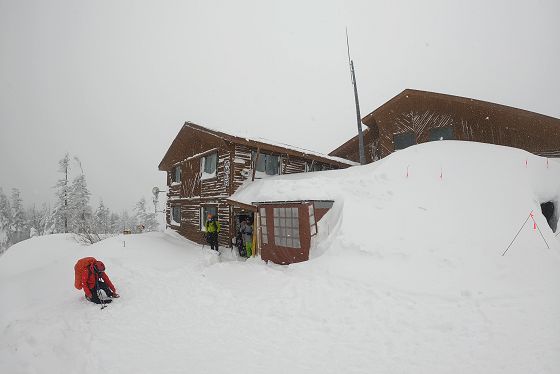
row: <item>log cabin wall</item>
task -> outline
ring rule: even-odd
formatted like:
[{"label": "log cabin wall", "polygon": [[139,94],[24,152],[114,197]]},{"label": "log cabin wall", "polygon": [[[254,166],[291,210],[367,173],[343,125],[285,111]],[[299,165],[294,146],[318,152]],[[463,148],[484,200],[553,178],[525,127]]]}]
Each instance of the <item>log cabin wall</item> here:
[{"label": "log cabin wall", "polygon": [[560,120],[543,115],[501,105],[460,97],[413,90],[406,90],[385,106],[382,106],[379,111],[365,117],[363,123],[379,127],[380,152],[383,158],[395,150],[394,135],[413,133],[417,144],[429,141],[432,129],[451,128],[453,140],[473,141],[520,148],[538,155],[560,157]]},{"label": "log cabin wall", "polygon": [[[245,181],[252,179],[253,173],[252,152],[256,152],[259,147],[252,147],[245,144],[238,144],[230,139],[218,136],[211,131],[197,126],[193,128],[186,125],[180,131],[167,152],[158,169],[167,172],[168,197],[166,213],[167,225],[189,239],[198,243],[204,243],[204,237],[201,228],[201,216],[202,208],[206,206],[217,208],[221,229],[219,240],[221,246],[231,246],[232,240],[235,236],[233,209],[226,201]],[[334,161],[330,163],[317,161],[317,157],[307,158],[290,155],[288,150],[282,152],[280,147],[271,145],[268,149],[262,149],[261,153],[281,156],[281,174],[304,172],[314,167],[323,170],[333,169],[342,167],[340,162]],[[217,160],[216,177],[208,179],[201,178],[201,159],[205,156],[217,152]],[[172,224],[171,209],[176,206],[180,207],[181,215],[180,226]],[[173,182],[172,178],[175,172],[175,168],[179,168],[181,172],[181,182]]]},{"label": "log cabin wall", "polygon": [[[502,105],[449,95],[407,89],[365,117],[362,122],[373,132],[365,132],[364,140],[367,163],[373,159],[368,154],[368,149],[376,149],[379,158],[385,157],[395,151],[395,135],[412,134],[416,143],[429,142],[437,129],[448,131],[454,140],[474,141],[519,148],[544,157],[560,157],[560,119]],[[356,136],[329,154],[355,161],[358,159],[358,140]]]}]

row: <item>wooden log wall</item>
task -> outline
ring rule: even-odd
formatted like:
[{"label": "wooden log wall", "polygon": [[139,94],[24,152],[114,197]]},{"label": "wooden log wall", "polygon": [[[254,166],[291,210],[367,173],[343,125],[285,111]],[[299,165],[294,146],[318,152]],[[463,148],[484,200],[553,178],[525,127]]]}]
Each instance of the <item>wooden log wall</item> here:
[{"label": "wooden log wall", "polygon": [[[560,157],[560,119],[502,105],[454,96],[411,90],[406,90],[364,118],[363,123],[379,132],[380,157],[385,157],[394,151],[394,135],[410,132],[414,134],[417,143],[430,141],[430,130],[438,128],[452,128],[454,140],[474,141],[520,148],[535,154],[547,157]],[[368,144],[372,143],[372,139],[368,139]],[[343,153],[336,155],[344,157]]]},{"label": "wooden log wall", "polygon": [[[257,151],[256,147],[233,143],[223,138],[214,136],[204,132],[187,129],[181,132],[175,140],[166,158],[170,159],[166,164],[167,172],[168,198],[166,216],[168,225],[190,240],[199,243],[204,243],[203,233],[201,229],[201,208],[205,206],[217,207],[218,216],[221,226],[221,233],[219,237],[220,246],[231,246],[231,240],[235,235],[234,228],[233,209],[226,201],[244,182],[252,178],[252,151]],[[312,162],[301,157],[295,157],[284,154],[278,154],[282,159],[281,170],[282,174],[300,173],[307,170],[306,163],[310,166]],[[201,158],[215,151],[218,153],[216,177],[202,180],[201,175]],[[171,225],[171,210],[172,206],[179,206],[181,210],[181,226]],[[181,180],[179,184],[171,182],[174,167],[181,167]],[[331,169],[335,167],[320,163],[326,169]],[[264,151],[264,153],[277,154]]]}]

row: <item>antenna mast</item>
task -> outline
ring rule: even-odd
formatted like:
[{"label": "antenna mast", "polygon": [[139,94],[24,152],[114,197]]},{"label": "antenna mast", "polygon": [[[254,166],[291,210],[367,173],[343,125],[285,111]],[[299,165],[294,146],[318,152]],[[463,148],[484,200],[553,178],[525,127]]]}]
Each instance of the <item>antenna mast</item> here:
[{"label": "antenna mast", "polygon": [[349,41],[348,37],[347,28],[346,29],[346,34],[347,46],[348,58],[351,76],[351,80],[353,85],[354,94],[356,110],[357,125],[358,129],[359,147],[359,152],[360,164],[363,165],[365,164],[365,159],[364,144],[362,128],[361,123],[361,117],[359,103],[355,73],[353,61],[350,57]]}]

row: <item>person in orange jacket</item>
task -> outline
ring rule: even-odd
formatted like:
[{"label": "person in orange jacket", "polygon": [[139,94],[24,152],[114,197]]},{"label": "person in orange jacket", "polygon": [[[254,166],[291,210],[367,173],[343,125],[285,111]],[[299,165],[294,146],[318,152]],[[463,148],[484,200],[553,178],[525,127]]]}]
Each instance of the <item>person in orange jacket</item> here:
[{"label": "person in orange jacket", "polygon": [[105,271],[105,265],[100,261],[94,261],[82,274],[82,287],[85,293],[86,298],[90,301],[97,304],[108,303],[112,302],[112,300],[101,300],[99,297],[99,290],[103,290],[109,298],[116,298],[120,297]]}]

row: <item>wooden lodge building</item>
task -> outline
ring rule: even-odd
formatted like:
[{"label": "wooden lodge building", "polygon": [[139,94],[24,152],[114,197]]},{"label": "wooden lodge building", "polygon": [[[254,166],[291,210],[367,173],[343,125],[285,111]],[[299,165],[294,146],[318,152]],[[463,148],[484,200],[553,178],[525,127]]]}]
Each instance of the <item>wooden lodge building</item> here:
[{"label": "wooden lodge building", "polygon": [[[328,156],[282,144],[276,144],[266,141],[235,136],[186,122],[180,130],[159,165],[159,170],[167,172],[168,197],[166,213],[167,225],[194,242],[203,243],[207,213],[217,215],[222,228],[219,237],[220,246],[231,247],[238,233],[240,222],[249,216],[253,222],[253,255],[259,254],[262,259],[280,264],[286,264],[308,260],[311,246],[311,239],[317,232],[317,221],[334,205],[332,200],[312,200],[318,196],[305,196],[311,200],[286,200],[285,196],[271,198],[265,201],[254,201],[250,198],[239,199],[238,189],[247,182],[263,179],[259,184],[266,185],[275,180],[263,180],[271,176],[344,168],[358,164],[358,135],[332,151]],[[393,152],[415,144],[437,140],[466,140],[520,148],[538,155],[548,157],[560,157],[560,119],[497,104],[437,93],[406,89],[362,119],[367,128],[363,130],[366,162],[370,163],[385,157]],[[249,191],[251,196],[263,196],[254,183],[239,191]],[[550,218],[555,208],[547,207]]]},{"label": "wooden lodge building", "polygon": [[[345,168],[357,164],[350,161],[284,145],[274,144],[266,141],[235,136],[203,127],[187,121],[177,135],[159,165],[159,170],[167,172],[168,197],[166,218],[168,226],[192,241],[203,243],[207,213],[216,214],[221,225],[221,232],[219,236],[220,246],[231,247],[236,237],[240,221],[249,216],[254,219],[255,206],[236,203],[228,200],[244,182],[276,175]],[[306,215],[309,220],[309,215],[315,213],[314,206],[310,214],[309,203],[300,210],[284,209],[281,213],[292,218]],[[309,250],[308,243],[303,238],[311,235],[303,235],[301,243],[283,237],[281,243],[286,248],[300,247],[302,242]],[[288,263],[281,259],[271,257],[270,260],[280,263]],[[297,260],[301,261],[306,256],[298,255]],[[320,205],[317,214],[324,213]],[[309,225],[301,228],[310,232]],[[270,218],[275,211],[269,211]]]},{"label": "wooden lodge building", "polygon": [[[364,143],[366,162],[369,163],[387,156],[393,152],[415,144],[436,140],[463,140],[495,144],[519,148],[544,157],[560,157],[560,119],[502,105],[466,98],[418,90],[406,89],[363,118],[362,123],[366,125],[364,132]],[[358,161],[358,135],[328,154],[351,160]]]}]

